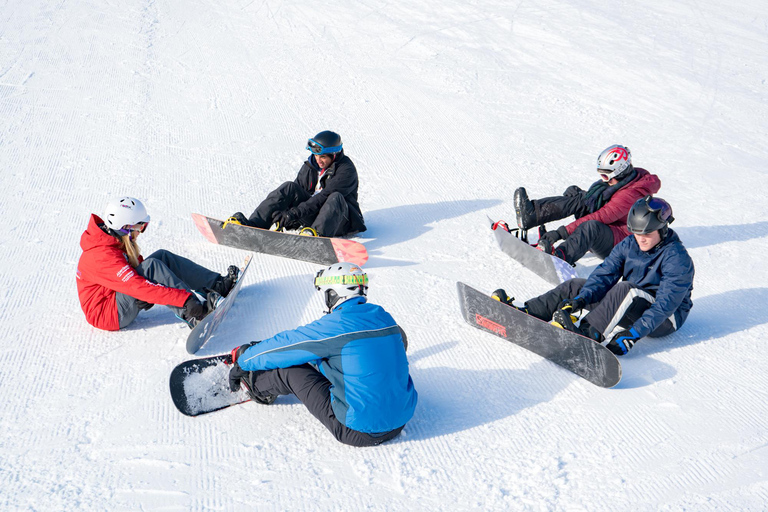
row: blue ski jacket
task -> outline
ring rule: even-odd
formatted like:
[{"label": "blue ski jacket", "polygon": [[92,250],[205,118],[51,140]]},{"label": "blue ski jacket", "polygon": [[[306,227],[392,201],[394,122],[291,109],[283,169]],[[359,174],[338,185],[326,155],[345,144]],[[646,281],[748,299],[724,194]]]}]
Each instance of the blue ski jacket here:
[{"label": "blue ski jacket", "polygon": [[391,316],[382,307],[367,303],[365,296],[344,302],[323,318],[296,329],[282,332],[249,348],[237,360],[243,370],[250,371],[284,368],[309,363],[319,370],[332,384],[330,390],[333,411],[340,422],[354,430],[370,434],[387,432],[405,425],[413,415],[417,401],[417,393],[412,382],[400,328]]},{"label": "blue ski jacket", "polygon": [[632,326],[640,337],[645,337],[657,328],[668,318],[674,315],[677,328],[681,327],[685,321],[692,306],[691,293],[693,288],[694,264],[676,233],[670,229],[665,238],[660,244],[647,252],[642,251],[633,236],[629,236],[616,245],[608,257],[594,270],[578,294],[588,303],[598,302],[603,299],[609,290],[621,279],[634,284],[655,297],[655,302]]}]

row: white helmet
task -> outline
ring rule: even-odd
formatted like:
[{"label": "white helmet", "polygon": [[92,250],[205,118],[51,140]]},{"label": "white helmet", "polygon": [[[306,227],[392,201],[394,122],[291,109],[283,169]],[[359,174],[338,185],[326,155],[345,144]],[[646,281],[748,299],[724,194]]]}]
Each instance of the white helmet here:
[{"label": "white helmet", "polygon": [[131,229],[124,229],[128,226],[133,226],[143,224],[141,230],[143,231],[150,219],[145,207],[142,202],[135,198],[129,197],[124,197],[111,201],[106,207],[103,219],[108,227],[120,235],[127,235]]},{"label": "white helmet", "polygon": [[359,296],[366,296],[368,287],[368,279],[367,275],[360,266],[347,262],[339,262],[317,272],[314,282],[315,287],[323,293],[326,305],[330,311],[339,304]]},{"label": "white helmet", "polygon": [[597,162],[597,171],[601,176],[604,181],[608,181],[613,178],[619,178],[631,171],[632,167],[631,158],[631,154],[629,148],[619,145],[612,145],[604,150],[598,157]]}]

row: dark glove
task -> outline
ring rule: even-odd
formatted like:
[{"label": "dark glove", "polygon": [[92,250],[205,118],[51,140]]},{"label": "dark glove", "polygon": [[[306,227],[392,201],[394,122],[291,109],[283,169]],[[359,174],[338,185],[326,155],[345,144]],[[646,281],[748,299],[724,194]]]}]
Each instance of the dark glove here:
[{"label": "dark glove", "polygon": [[229,387],[232,392],[237,392],[240,388],[241,385],[240,380],[248,374],[248,372],[242,369],[235,361],[229,373]]},{"label": "dark glove", "polygon": [[559,304],[558,308],[563,310],[568,309],[572,312],[577,312],[583,309],[587,305],[585,300],[579,296],[571,299],[564,300]]},{"label": "dark glove", "polygon": [[272,217],[273,223],[277,223],[279,230],[291,230],[300,227],[299,211],[295,208],[291,208],[285,211],[275,212]]},{"label": "dark glove", "polygon": [[539,249],[548,254],[551,254],[554,245],[558,240],[564,239],[568,237],[567,229],[563,225],[556,230],[549,231],[540,236],[538,244]]},{"label": "dark glove", "polygon": [[139,300],[137,298],[136,303],[137,307],[141,310],[148,310],[152,308],[154,304],[145,301]]},{"label": "dark glove", "polygon": [[240,388],[240,379],[245,376],[248,372],[242,369],[238,363],[238,358],[249,348],[261,342],[259,341],[256,341],[236,347],[230,352],[230,360],[226,363],[234,366],[230,369],[229,378],[229,385],[232,392],[237,392]]},{"label": "dark glove", "polygon": [[183,319],[188,321],[193,318],[201,320],[205,317],[208,311],[205,304],[201,303],[194,294],[191,294],[184,304],[182,315]]},{"label": "dark glove", "polygon": [[618,356],[621,356],[626,354],[632,349],[634,345],[640,338],[640,336],[634,328],[629,328],[631,329],[619,331],[606,346],[613,353]]},{"label": "dark glove", "polygon": [[572,185],[567,188],[563,194],[563,196],[570,197],[575,197],[585,193],[585,191],[576,185]]}]

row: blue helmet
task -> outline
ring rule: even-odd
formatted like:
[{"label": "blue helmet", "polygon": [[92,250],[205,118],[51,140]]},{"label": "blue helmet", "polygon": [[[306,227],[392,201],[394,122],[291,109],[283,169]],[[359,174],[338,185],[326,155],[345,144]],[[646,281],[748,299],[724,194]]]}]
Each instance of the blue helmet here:
[{"label": "blue helmet", "polygon": [[313,138],[309,139],[307,145],[306,149],[311,151],[311,153],[315,155],[332,154],[334,155],[342,151],[343,147],[341,138],[337,133],[330,131],[322,131]]}]

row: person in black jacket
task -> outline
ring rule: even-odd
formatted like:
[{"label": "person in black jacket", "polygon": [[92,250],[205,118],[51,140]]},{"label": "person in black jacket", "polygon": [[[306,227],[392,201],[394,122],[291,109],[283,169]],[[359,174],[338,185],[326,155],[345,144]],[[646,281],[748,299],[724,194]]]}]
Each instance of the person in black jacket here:
[{"label": "person in black jacket", "polygon": [[[571,279],[540,296],[527,301],[523,306],[515,306],[502,288],[494,291],[492,297],[535,317],[592,339],[604,345],[616,355],[626,355],[639,339],[646,337],[662,337],[678,330],[686,320],[692,307],[691,292],[693,288],[694,264],[679,237],[668,225],[674,220],[671,207],[665,200],[650,195],[634,203],[627,217],[627,226],[632,235],[621,241],[587,279]],[[583,309],[590,310],[576,326],[571,315]]]},{"label": "person in black jacket", "polygon": [[267,196],[247,219],[240,211],[230,217],[240,224],[266,229],[276,224],[277,231],[300,229],[300,234],[305,235],[334,237],[354,234],[367,230],[358,201],[358,176],[354,163],[344,154],[341,137],[333,131],[322,131],[308,141],[307,149],[312,153],[303,165],[294,181],[284,183]]}]

